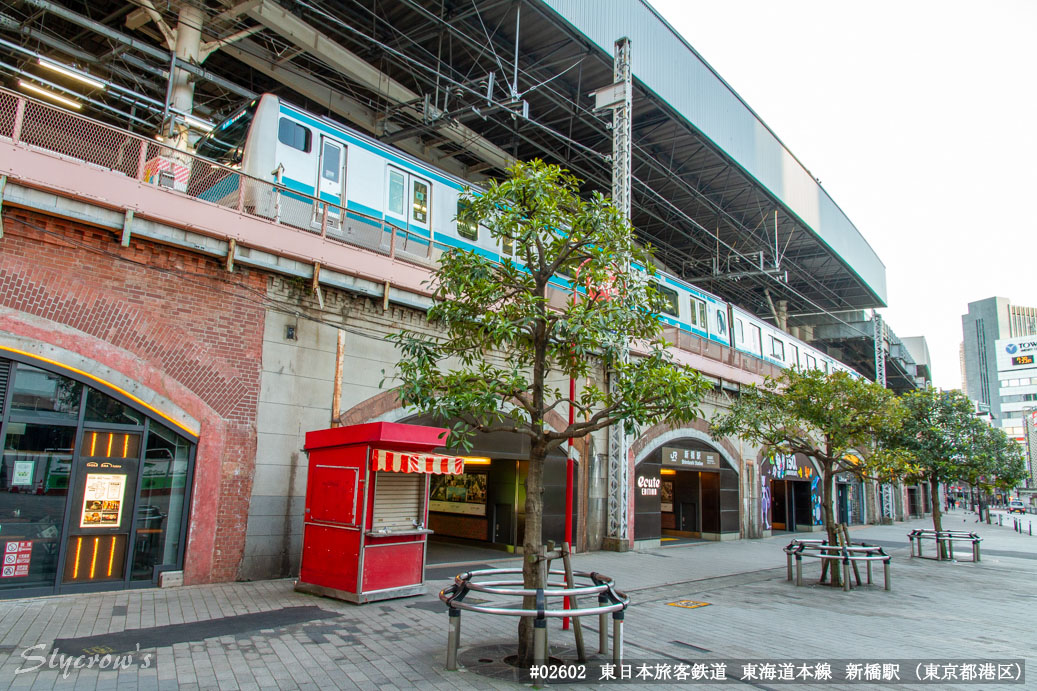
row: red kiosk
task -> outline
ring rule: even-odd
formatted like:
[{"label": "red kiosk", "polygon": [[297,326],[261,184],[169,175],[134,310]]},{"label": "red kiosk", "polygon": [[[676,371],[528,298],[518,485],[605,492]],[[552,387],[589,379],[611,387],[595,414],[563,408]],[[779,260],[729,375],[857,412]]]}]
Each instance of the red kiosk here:
[{"label": "red kiosk", "polygon": [[379,422],[307,432],[305,446],[309,461],[301,568],[296,590],[359,603],[424,593],[424,571],[427,536],[433,532],[426,528],[428,516],[429,474],[463,474],[464,458],[431,454],[432,449],[442,446],[446,429],[397,423]]}]

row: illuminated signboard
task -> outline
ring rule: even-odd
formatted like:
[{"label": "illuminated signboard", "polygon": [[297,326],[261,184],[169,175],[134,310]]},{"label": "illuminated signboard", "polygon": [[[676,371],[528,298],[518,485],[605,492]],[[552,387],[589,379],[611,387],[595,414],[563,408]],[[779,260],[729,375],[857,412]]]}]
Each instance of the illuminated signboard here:
[{"label": "illuminated signboard", "polygon": [[1030,355],[1022,355],[1020,356],[1016,356],[1011,358],[1011,362],[1012,366],[1029,365],[1034,365],[1034,356]]}]

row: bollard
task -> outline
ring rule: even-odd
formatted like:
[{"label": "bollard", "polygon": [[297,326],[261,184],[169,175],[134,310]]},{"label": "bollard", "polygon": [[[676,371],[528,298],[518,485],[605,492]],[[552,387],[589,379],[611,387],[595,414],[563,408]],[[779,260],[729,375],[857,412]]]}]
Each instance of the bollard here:
[{"label": "bollard", "polygon": [[787,559],[787,581],[791,581],[793,578],[793,574],[792,563],[793,559],[791,551],[786,551]]},{"label": "bollard", "polygon": [[980,545],[979,540],[974,538],[973,541],[973,562],[980,562]]},{"label": "bollard", "polygon": [[873,582],[872,577],[872,560],[869,558],[866,563],[867,563],[867,582],[870,586]]},{"label": "bollard", "polygon": [[949,559],[953,561],[954,559],[954,553],[953,542],[952,538],[947,540],[948,547]]},{"label": "bollard", "polygon": [[796,586],[802,586],[803,583],[802,578],[802,555],[797,552],[795,556],[796,564]]},{"label": "bollard", "polygon": [[622,663],[623,655],[623,631],[624,611],[620,610],[612,613],[613,621],[613,663],[618,664]]},{"label": "bollard", "polygon": [[890,562],[891,560],[887,558],[883,563],[884,569],[884,589],[888,591],[891,590],[891,575]]},{"label": "bollard", "polygon": [[[599,616],[599,653],[603,655],[607,653],[608,649],[608,613],[601,613]],[[607,606],[609,603],[609,598],[603,593],[598,596],[599,606]]]},{"label": "bollard", "polygon": [[843,588],[845,592],[849,592],[851,590],[850,565],[850,561],[848,556],[844,555],[842,560],[843,566]]},{"label": "bollard", "polygon": [[449,618],[448,631],[448,638],[446,670],[457,671],[457,654],[459,646],[460,632],[460,619],[461,611],[451,607],[448,611]]}]

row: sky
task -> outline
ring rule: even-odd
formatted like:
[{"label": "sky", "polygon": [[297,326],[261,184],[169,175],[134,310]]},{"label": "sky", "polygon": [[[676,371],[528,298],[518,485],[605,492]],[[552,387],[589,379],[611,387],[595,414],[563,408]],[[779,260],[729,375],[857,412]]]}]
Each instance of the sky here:
[{"label": "sky", "polygon": [[971,302],[997,295],[1024,306],[1037,306],[1037,177],[1037,4],[1034,0],[897,0],[648,0],[749,105],[817,179],[872,246],[886,266],[888,308],[879,310],[898,337],[926,336],[936,387],[960,388],[959,345],[962,339],[961,317]]}]

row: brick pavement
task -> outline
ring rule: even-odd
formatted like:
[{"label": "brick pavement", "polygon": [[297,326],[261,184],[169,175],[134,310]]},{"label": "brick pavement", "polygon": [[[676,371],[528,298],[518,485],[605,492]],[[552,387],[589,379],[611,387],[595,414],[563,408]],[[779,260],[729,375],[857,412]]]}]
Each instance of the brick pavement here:
[{"label": "brick pavement", "polygon": [[[1026,607],[1037,603],[1031,585],[1037,572],[1037,538],[1015,532],[1008,526],[976,524],[973,516],[959,512],[948,517],[947,527],[976,530],[984,537],[982,562],[945,563],[909,558],[906,534],[912,527],[932,527],[929,521],[854,528],[852,538],[879,541],[894,555],[892,592],[882,591],[881,583],[849,592],[813,585],[797,589],[785,580],[783,546],[789,537],[677,546],[636,553],[593,553],[574,557],[575,569],[606,573],[633,596],[625,631],[626,657],[661,661],[762,658],[1027,658],[1037,640],[1022,624]],[[476,689],[521,688],[520,684],[483,677],[469,669],[449,673],[444,667],[446,617],[433,595],[446,581],[431,583],[428,596],[357,606],[295,593],[289,580],[266,581],[0,601],[0,688],[23,689],[403,689]],[[206,638],[204,625],[195,639],[133,653],[133,664],[123,670],[69,669],[67,675],[44,664],[32,672],[15,674],[41,660],[24,656],[49,655],[54,640],[211,620],[299,606],[317,606],[335,617]],[[515,620],[467,613],[462,618],[462,652],[487,643],[512,644]],[[571,646],[571,635],[552,620],[550,633],[552,645]],[[685,599],[710,603],[697,609],[674,608],[667,603]],[[589,642],[596,640],[596,621],[585,622]],[[815,580],[820,566],[809,564],[805,574]],[[672,688],[708,688],[687,683]],[[765,681],[752,686],[770,688]]]}]

